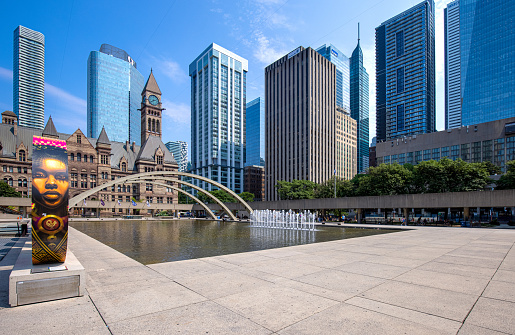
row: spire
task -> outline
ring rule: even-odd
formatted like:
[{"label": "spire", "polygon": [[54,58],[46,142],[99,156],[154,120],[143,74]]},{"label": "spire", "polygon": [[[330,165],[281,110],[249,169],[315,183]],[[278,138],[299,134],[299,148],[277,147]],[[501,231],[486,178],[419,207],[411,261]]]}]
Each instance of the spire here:
[{"label": "spire", "polygon": [[360,24],[358,21],[358,46],[360,43]]},{"label": "spire", "polygon": [[42,133],[42,136],[47,137],[51,137],[58,138],[58,134],[56,130],[55,126],[52,120],[52,117],[50,116],[44,129]]},{"label": "spire", "polygon": [[155,93],[161,95],[161,92],[158,86],[153,74],[152,70],[151,68],[151,72],[143,90],[143,92],[147,91]]},{"label": "spire", "polygon": [[103,127],[97,141],[97,143],[105,144],[109,144],[110,146],[110,141],[107,135],[104,127]]}]

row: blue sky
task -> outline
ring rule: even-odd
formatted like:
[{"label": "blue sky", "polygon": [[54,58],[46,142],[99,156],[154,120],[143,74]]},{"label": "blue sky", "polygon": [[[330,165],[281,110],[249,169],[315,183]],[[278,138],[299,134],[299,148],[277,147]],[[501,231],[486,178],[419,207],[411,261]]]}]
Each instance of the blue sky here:
[{"label": "blue sky", "polygon": [[[2,4],[3,17],[0,26],[0,111],[12,110],[13,31],[19,24],[45,34],[45,122],[51,114],[59,132],[73,133],[78,127],[86,134],[87,59],[90,52],[99,49],[102,43],[107,43],[125,50],[137,63],[138,69],[146,79],[152,68],[163,95],[163,103],[166,110],[163,116],[163,142],[181,140],[190,143],[190,80],[187,67],[210,43],[214,42],[249,60],[249,70],[247,78],[247,102],[264,94],[264,67],[299,46],[316,48],[323,44],[331,43],[349,57],[357,44],[357,22],[361,24],[361,41],[366,69],[370,76],[370,137],[375,136],[375,111],[374,30],[380,23],[420,2],[416,0],[363,0],[359,1],[341,0],[246,0],[236,1],[210,0],[188,1],[184,0],[154,1],[40,1],[10,1]],[[437,129],[444,129],[443,7],[451,0],[436,0]]]}]

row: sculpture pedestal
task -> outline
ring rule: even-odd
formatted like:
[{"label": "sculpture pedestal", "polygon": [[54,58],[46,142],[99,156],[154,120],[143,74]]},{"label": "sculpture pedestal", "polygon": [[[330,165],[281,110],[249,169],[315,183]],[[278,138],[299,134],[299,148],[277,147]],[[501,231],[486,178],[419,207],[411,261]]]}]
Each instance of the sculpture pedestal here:
[{"label": "sculpture pedestal", "polygon": [[73,297],[83,296],[86,282],[86,274],[84,268],[70,250],[68,250],[65,263],[32,265],[32,243],[29,239],[24,246],[9,277],[9,304],[13,307],[28,304]]}]

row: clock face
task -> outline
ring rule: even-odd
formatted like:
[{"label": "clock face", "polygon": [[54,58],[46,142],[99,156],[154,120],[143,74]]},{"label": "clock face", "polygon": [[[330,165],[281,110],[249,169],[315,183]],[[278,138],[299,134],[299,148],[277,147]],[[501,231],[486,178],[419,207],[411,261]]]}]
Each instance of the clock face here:
[{"label": "clock face", "polygon": [[148,99],[149,103],[155,106],[155,104],[156,106],[159,102],[158,98],[154,95],[150,95]]}]

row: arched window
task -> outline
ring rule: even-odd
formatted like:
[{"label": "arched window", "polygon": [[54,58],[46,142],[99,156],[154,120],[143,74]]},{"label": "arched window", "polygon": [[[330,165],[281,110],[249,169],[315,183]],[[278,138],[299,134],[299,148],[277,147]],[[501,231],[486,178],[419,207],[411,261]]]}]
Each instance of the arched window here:
[{"label": "arched window", "polygon": [[23,183],[22,179],[20,177],[18,180],[18,187],[22,187]]},{"label": "arched window", "polygon": [[127,187],[127,192],[131,193],[129,192],[131,192],[130,188],[132,187],[128,186]]},{"label": "arched window", "polygon": [[27,180],[25,179],[23,179],[23,187],[27,187]]},{"label": "arched window", "polygon": [[13,181],[12,177],[4,177],[4,181],[10,186],[13,187]]},{"label": "arched window", "polygon": [[90,163],[94,163],[94,159],[92,154],[90,157]]},{"label": "arched window", "polygon": [[81,153],[77,153],[77,161],[80,162],[81,162],[82,158]]},{"label": "arched window", "polygon": [[125,162],[122,162],[121,165],[121,170],[122,172],[126,172],[127,170],[127,166]]},{"label": "arched window", "polygon": [[153,118],[152,123],[152,132],[155,132],[156,130],[155,125],[155,121]]},{"label": "arched window", "polygon": [[70,160],[73,161],[74,161],[74,153],[71,153],[70,156]]},{"label": "arched window", "polygon": [[19,161],[24,162],[26,161],[26,155],[24,150],[20,150],[19,153]]},{"label": "arched window", "polygon": [[156,132],[159,133],[160,133],[160,123],[158,119],[156,122]]},{"label": "arched window", "polygon": [[121,192],[121,185],[118,185],[117,190],[119,192]]},{"label": "arched window", "polygon": [[151,131],[151,121],[152,120],[148,119],[148,126],[147,130],[150,131]]}]

